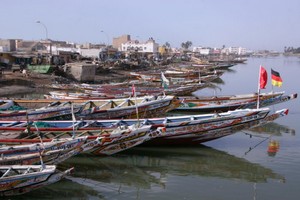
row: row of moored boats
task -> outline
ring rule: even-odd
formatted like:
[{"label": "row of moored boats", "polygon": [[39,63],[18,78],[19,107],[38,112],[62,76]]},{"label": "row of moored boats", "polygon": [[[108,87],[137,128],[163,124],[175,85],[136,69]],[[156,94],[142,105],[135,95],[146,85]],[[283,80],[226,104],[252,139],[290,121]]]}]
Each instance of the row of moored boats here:
[{"label": "row of moored boats", "polygon": [[[106,156],[114,154],[139,145],[172,145],[197,144],[226,136],[241,130],[259,126],[273,121],[288,114],[288,109],[273,111],[266,107],[297,98],[297,94],[287,95],[283,92],[278,92],[225,96],[200,97],[190,96],[180,96],[180,94],[186,95],[185,92],[175,92],[179,85],[174,84],[174,93],[165,91],[151,94],[151,87],[147,93],[140,92],[140,96],[136,97],[136,93],[140,87],[139,83],[133,83],[129,85],[115,84],[98,87],[94,85],[83,84],[75,87],[81,87],[82,91],[90,91],[82,93],[57,91],[51,93],[44,99],[3,99],[0,103],[0,159],[0,196],[19,195],[56,182],[73,172],[73,167],[59,172],[57,165],[63,161],[79,154]],[[119,88],[127,88],[126,93],[133,93],[125,98],[117,98],[125,95],[114,91],[123,91]],[[183,90],[194,83],[189,83],[181,86]],[[208,84],[208,82],[201,82],[196,84]],[[146,78],[152,79],[149,74]],[[184,81],[178,78],[177,81]],[[257,104],[259,98],[259,107]]]}]

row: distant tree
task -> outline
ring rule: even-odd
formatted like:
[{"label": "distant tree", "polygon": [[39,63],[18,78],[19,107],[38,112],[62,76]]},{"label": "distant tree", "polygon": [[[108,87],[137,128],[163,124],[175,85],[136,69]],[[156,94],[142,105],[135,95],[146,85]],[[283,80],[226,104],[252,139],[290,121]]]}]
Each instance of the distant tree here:
[{"label": "distant tree", "polygon": [[300,47],[296,48],[292,47],[286,47],[285,45],[284,50],[285,53],[299,54],[300,52]]},{"label": "distant tree", "polygon": [[192,46],[192,42],[191,41],[188,41],[181,43],[181,47],[187,50],[188,49]]},{"label": "distant tree", "polygon": [[164,44],[166,48],[170,48],[171,46],[169,42],[167,42]]},{"label": "distant tree", "polygon": [[300,53],[300,47],[296,48],[298,49],[295,49],[293,53],[298,53],[296,54]]}]

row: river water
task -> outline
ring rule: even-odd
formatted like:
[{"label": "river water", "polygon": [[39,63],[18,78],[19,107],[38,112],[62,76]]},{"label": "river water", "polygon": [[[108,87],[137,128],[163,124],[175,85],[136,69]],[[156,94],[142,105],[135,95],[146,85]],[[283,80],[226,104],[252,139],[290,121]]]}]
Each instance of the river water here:
[{"label": "river water", "polygon": [[[242,131],[226,137],[192,147],[137,147],[113,156],[102,158],[94,156],[81,155],[70,159],[58,167],[65,168],[75,166],[75,172],[73,176],[68,179],[13,199],[130,199],[193,199],[219,200],[224,199],[244,200],[248,199],[263,200],[270,199],[274,200],[281,199],[298,200],[300,196],[299,186],[300,182],[300,135],[300,111],[299,100],[296,99],[279,105],[272,106],[271,109],[278,110],[284,108],[290,108],[289,115],[276,120],[275,122],[255,130]],[[202,89],[196,94],[205,95],[245,94],[257,92],[259,67],[262,64],[267,70],[269,78],[267,88],[261,92],[268,92],[272,90],[271,81],[271,68],[280,73],[283,83],[281,88],[274,87],[273,91],[284,91],[288,94],[299,93],[300,78],[300,58],[292,57],[268,57],[266,58],[249,58],[246,64],[239,64],[233,67],[222,76],[223,83],[218,85],[220,89]],[[278,148],[268,148],[270,141]]]}]

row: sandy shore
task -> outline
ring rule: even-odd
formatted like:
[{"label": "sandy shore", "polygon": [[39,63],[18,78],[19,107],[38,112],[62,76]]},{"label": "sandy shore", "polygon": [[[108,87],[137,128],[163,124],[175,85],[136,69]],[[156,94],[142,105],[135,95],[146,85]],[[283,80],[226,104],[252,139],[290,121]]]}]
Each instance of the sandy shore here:
[{"label": "sandy shore", "polygon": [[7,95],[19,94],[35,92],[36,90],[36,88],[34,88],[26,86],[14,85],[10,85],[12,86],[1,86],[0,89],[0,95],[1,97],[5,97]]},{"label": "sandy shore", "polygon": [[6,95],[21,94],[35,92],[38,88],[46,86],[47,84],[51,84],[53,80],[53,76],[52,78],[51,75],[40,75],[32,74],[28,77],[26,77],[22,74],[17,72],[16,73],[8,72],[3,72],[5,73],[0,76],[0,95],[1,97],[5,97]]},{"label": "sandy shore", "polygon": [[[62,83],[67,84],[77,82],[63,77],[45,74],[32,73],[27,77],[21,73],[17,72],[13,73],[9,71],[10,72],[4,72],[0,77],[0,97],[5,97],[6,95],[10,96],[16,94],[22,94],[35,93],[41,90],[48,89],[52,83]],[[120,79],[126,77],[125,75],[116,73],[103,73],[95,76],[95,80],[99,81],[108,82],[115,81]]]}]

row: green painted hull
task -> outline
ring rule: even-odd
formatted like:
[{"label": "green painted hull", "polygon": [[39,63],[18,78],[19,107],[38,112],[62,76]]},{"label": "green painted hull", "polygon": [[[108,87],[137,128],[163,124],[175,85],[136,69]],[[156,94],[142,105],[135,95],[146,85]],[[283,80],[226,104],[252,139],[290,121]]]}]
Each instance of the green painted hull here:
[{"label": "green painted hull", "polygon": [[51,65],[28,65],[27,67],[29,71],[32,71],[38,73],[44,74],[51,73],[52,69]]}]

